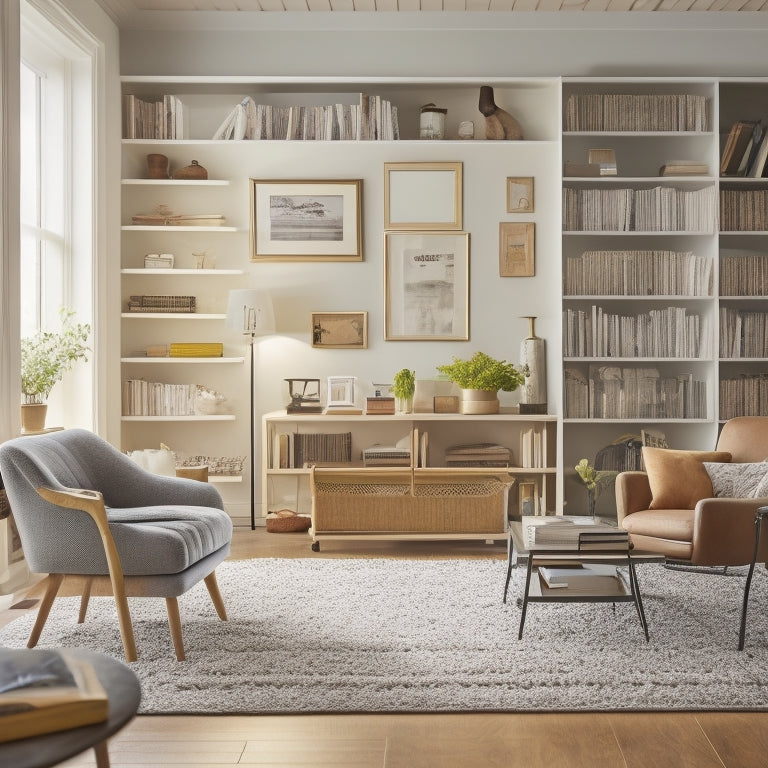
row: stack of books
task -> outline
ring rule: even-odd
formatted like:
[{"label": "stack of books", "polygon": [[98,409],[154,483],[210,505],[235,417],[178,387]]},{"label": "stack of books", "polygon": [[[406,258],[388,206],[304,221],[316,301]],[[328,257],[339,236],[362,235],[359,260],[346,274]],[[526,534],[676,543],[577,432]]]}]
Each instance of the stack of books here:
[{"label": "stack of books", "polygon": [[617,584],[618,574],[616,566],[595,564],[574,564],[563,566],[543,566],[538,568],[539,574],[545,585],[550,589],[561,588],[568,588],[581,593],[592,593],[599,594],[607,592],[611,595]]},{"label": "stack of books", "polygon": [[0,654],[0,743],[79,727],[106,721],[109,713],[109,700],[90,663],[62,651],[1,649]]},{"label": "stack of books", "polygon": [[363,450],[363,465],[367,467],[397,466],[411,467],[411,449],[398,446],[375,445]]},{"label": "stack of books", "polygon": [[[628,533],[614,526],[593,522],[575,522],[569,519],[551,520],[527,527],[529,545],[540,545],[558,547],[572,547],[576,549],[605,549],[604,543],[610,544],[609,549],[628,549]],[[584,538],[582,543],[582,534]]]},{"label": "stack of books", "polygon": [[707,163],[693,160],[672,160],[662,166],[659,171],[659,176],[678,176],[701,175],[708,175],[709,171],[709,167]]},{"label": "stack of books", "polygon": [[197,358],[198,357],[223,357],[223,343],[215,342],[199,342],[195,343],[170,343],[169,357]]},{"label": "stack of books", "polygon": [[513,459],[511,450],[499,444],[487,443],[480,443],[476,444],[458,445],[447,448],[445,452],[445,462],[447,466],[460,467],[508,467]]}]

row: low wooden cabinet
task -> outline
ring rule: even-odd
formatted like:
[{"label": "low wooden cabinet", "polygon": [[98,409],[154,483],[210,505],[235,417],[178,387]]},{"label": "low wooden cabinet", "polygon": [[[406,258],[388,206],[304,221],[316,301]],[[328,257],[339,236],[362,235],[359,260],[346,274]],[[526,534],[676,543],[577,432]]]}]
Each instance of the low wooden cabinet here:
[{"label": "low wooden cabinet", "polygon": [[[368,511],[378,504],[392,505],[387,521],[371,518],[367,511],[358,511],[355,522],[340,519],[341,509],[329,518],[325,501],[319,519],[313,523],[312,537],[351,535],[372,538],[503,538],[507,536],[506,517],[518,514],[552,514],[562,508],[562,474],[557,451],[559,417],[555,415],[523,415],[503,408],[500,414],[477,415],[420,413],[390,415],[289,414],[282,410],[262,416],[262,514],[288,509],[301,514],[312,514],[312,467],[316,467],[324,481],[333,474],[337,482],[356,487],[355,493],[366,501]],[[460,479],[471,483],[476,495],[483,477],[505,482],[503,511],[488,513],[495,515],[493,526],[466,521],[450,523],[436,516],[431,524],[424,509],[432,491]],[[484,444],[502,445],[510,450],[510,461],[506,466],[461,465],[451,458],[451,447]],[[363,451],[376,446],[387,448],[400,444],[411,451],[405,466],[364,466]],[[330,446],[325,459],[306,461],[296,445],[326,440]],[[381,501],[370,488],[378,483],[398,485],[403,491],[399,502]],[[416,518],[395,520],[407,505],[420,509]]]}]

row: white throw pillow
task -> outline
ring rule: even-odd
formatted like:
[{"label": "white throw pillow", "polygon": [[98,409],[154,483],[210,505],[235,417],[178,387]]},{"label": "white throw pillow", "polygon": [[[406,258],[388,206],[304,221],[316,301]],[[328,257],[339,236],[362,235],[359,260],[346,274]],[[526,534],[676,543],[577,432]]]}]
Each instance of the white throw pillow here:
[{"label": "white throw pillow", "polygon": [[753,498],[768,497],[768,462],[746,463],[726,463],[704,462],[704,466],[711,479],[715,496],[729,498]]}]

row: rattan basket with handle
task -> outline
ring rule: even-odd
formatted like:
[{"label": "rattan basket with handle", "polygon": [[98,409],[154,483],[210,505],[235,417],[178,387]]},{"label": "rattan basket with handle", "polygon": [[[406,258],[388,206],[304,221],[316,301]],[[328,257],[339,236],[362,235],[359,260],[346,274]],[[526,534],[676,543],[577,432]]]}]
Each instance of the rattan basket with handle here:
[{"label": "rattan basket with handle", "polygon": [[267,532],[298,532],[307,531],[311,526],[311,518],[306,515],[299,515],[293,511],[288,509],[281,509],[267,515],[266,522],[266,528]]}]

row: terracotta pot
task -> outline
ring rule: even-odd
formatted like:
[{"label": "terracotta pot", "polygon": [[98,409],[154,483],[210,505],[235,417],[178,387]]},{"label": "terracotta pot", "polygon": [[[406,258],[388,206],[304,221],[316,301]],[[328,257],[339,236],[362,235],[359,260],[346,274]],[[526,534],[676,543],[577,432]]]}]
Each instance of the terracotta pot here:
[{"label": "terracotta pot", "polygon": [[476,389],[461,389],[460,413],[465,414],[488,414],[499,413],[500,404],[496,391],[492,391]]},{"label": "terracotta pot", "polygon": [[44,431],[47,412],[47,404],[27,404],[21,406],[21,417],[22,433],[29,433]]},{"label": "terracotta pot", "polygon": [[148,178],[153,179],[166,179],[170,176],[168,172],[169,166],[169,161],[168,157],[162,154],[154,154],[147,154],[147,162]]}]

